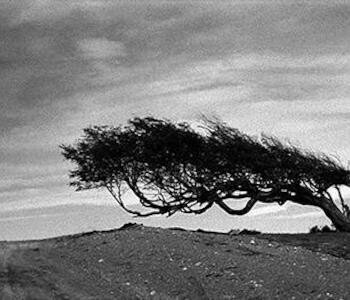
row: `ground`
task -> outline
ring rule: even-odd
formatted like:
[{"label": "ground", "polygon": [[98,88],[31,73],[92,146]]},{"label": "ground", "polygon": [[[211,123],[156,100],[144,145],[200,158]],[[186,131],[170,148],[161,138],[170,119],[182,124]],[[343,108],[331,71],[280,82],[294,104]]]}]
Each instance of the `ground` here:
[{"label": "ground", "polygon": [[0,299],[144,299],[306,299],[350,299],[350,234],[334,233],[326,233],[298,235],[234,235],[183,230],[154,228],[135,225],[116,230],[90,233],[38,241],[0,243]]}]

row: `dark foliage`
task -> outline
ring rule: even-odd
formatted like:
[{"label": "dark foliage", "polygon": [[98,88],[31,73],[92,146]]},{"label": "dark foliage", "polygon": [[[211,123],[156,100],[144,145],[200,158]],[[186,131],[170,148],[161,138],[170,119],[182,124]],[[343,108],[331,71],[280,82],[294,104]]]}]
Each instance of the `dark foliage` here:
[{"label": "dark foliage", "polygon": [[326,225],[321,228],[321,232],[325,232],[323,233],[330,232],[334,232],[334,230],[330,227],[327,225]]},{"label": "dark foliage", "polygon": [[317,225],[316,225],[312,227],[311,227],[309,231],[310,234],[317,233],[321,232],[321,231]]},{"label": "dark foliage", "polygon": [[240,231],[239,234],[240,235],[256,235],[261,234],[261,232],[256,230],[254,230],[244,229]]},{"label": "dark foliage", "polygon": [[316,225],[312,227],[311,227],[309,231],[309,233],[323,233],[334,232],[336,231],[327,225],[325,225],[322,227],[321,228]]},{"label": "dark foliage", "polygon": [[[335,217],[346,218],[347,207],[338,187],[349,184],[349,171],[337,161],[324,154],[318,154],[300,149],[290,144],[285,144],[273,137],[264,136],[260,138],[250,136],[217,121],[207,121],[204,127],[205,133],[200,133],[191,128],[188,123],[177,123],[148,117],[131,119],[126,127],[95,126],[84,130],[84,135],[75,145],[61,146],[65,158],[75,163],[76,169],[71,172],[72,184],[79,190],[106,187],[123,209],[137,216],[148,216],[154,214],[164,214],[171,215],[177,212],[201,214],[215,204],[230,214],[242,215],[250,211],[257,202],[283,204],[287,201],[320,207],[332,220],[331,212],[337,209],[341,213]],[[125,189],[131,190],[138,198],[145,209],[137,210],[128,208],[122,200]],[[332,187],[338,189],[342,211],[337,208],[328,190]],[[246,200],[246,205],[240,209],[234,209],[228,202],[241,199]]]}]

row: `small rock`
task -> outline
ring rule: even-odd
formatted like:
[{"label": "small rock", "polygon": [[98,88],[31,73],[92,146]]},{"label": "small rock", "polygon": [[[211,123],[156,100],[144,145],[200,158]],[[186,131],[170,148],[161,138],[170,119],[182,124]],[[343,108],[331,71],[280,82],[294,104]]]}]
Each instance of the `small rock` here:
[{"label": "small rock", "polygon": [[187,267],[183,267],[182,270],[185,271],[188,269]]},{"label": "small rock", "polygon": [[255,245],[256,244],[255,240],[251,240],[250,243],[250,244]]},{"label": "small rock", "polygon": [[126,282],[125,285],[130,286],[130,282]]},{"label": "small rock", "polygon": [[102,258],[97,261],[100,263],[102,263],[104,260]]},{"label": "small rock", "polygon": [[194,265],[196,266],[200,266],[201,264],[201,262],[198,262]]},{"label": "small rock", "polygon": [[154,291],[153,289],[150,293],[151,296],[154,296],[156,293],[155,289]]},{"label": "small rock", "polygon": [[256,280],[252,280],[248,283],[253,284],[251,285],[255,288],[259,288],[262,287],[262,284],[257,282]]}]

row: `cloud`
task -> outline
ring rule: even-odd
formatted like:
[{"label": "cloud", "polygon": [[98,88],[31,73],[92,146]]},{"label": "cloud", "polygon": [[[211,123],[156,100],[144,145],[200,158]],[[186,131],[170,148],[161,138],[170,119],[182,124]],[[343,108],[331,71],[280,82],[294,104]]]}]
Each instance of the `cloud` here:
[{"label": "cloud", "polygon": [[316,56],[312,55],[303,55],[295,56],[284,54],[272,53],[264,54],[254,53],[249,55],[243,54],[231,56],[228,61],[231,66],[238,69],[252,69],[256,70],[271,69],[283,69],[287,71],[290,69],[313,69],[315,68],[326,69],[350,70],[350,54],[333,54]]},{"label": "cloud", "polygon": [[66,175],[51,175],[46,174],[46,176],[39,176],[35,173],[35,177],[26,178],[22,178],[12,179],[14,178],[6,179],[0,179],[0,197],[4,193],[12,192],[19,193],[24,193],[34,189],[35,191],[40,190],[44,191],[51,189],[58,186],[61,187],[62,183],[66,183],[67,179]]},{"label": "cloud", "polygon": [[92,38],[88,39],[85,39],[78,41],[78,47],[80,51],[82,51],[84,57],[90,59],[102,59],[117,58],[121,58],[126,56],[126,51],[125,47],[123,43],[117,41],[113,41],[103,38]]},{"label": "cloud", "polygon": [[24,216],[2,217],[4,218],[1,218],[0,216],[0,222],[8,222],[25,220],[29,219],[46,218],[58,217],[64,215],[71,215],[80,214],[80,212],[63,212],[61,213],[43,214],[30,215]]},{"label": "cloud", "polygon": [[293,219],[301,219],[314,218],[325,217],[324,212],[320,211],[313,211],[311,212],[301,213],[299,214],[287,215],[273,216],[274,219],[288,220]]},{"label": "cloud", "polygon": [[3,135],[8,134],[14,128],[23,126],[25,124],[24,120],[19,120],[13,116],[3,115],[0,112],[0,137]]},{"label": "cloud", "polygon": [[[264,69],[297,67],[307,69],[305,76],[311,67],[319,67],[323,64],[341,66],[347,59],[345,55],[339,59],[333,54],[327,56],[322,49],[328,49],[324,42],[329,40],[324,38],[321,45],[314,40],[305,40],[303,46],[297,47],[299,58],[293,58],[296,54],[286,35],[295,35],[295,32],[279,33],[280,27],[274,25],[282,22],[298,26],[298,32],[317,31],[317,20],[311,16],[322,14],[327,21],[321,26],[330,26],[323,33],[333,32],[332,36],[344,42],[344,33],[340,30],[332,32],[332,28],[342,29],[341,6],[332,7],[328,10],[322,7],[316,8],[306,4],[306,11],[292,5],[290,10],[277,5],[258,5],[253,2],[249,4],[238,2],[231,5],[220,3],[220,5],[164,4],[153,2],[146,6],[117,3],[110,1],[77,1],[65,2],[49,0],[45,1],[24,1],[16,5],[14,10],[19,15],[21,20],[11,25],[4,21],[1,37],[6,47],[1,47],[3,61],[18,70],[18,78],[13,78],[12,74],[2,74],[3,81],[8,82],[3,90],[13,90],[8,101],[10,108],[21,104],[28,108],[32,106],[39,106],[68,97],[82,90],[91,88],[92,80],[102,86],[107,77],[119,76],[119,72],[112,67],[96,65],[95,59],[115,58],[117,63],[124,62],[129,66],[155,62],[157,66],[157,76],[162,77],[166,65],[169,69],[191,64],[195,61],[200,65],[204,61],[219,57],[225,59],[217,61],[227,67],[231,73],[241,69],[250,70],[254,74]],[[287,98],[294,99],[305,95],[288,82],[278,89],[267,81],[260,84],[266,88],[256,92],[260,97]],[[267,40],[273,37],[273,41],[284,46],[274,50],[271,44],[263,44]],[[327,12],[332,15],[339,13],[339,25],[328,16]],[[318,50],[313,54],[309,42],[314,42]],[[258,81],[267,74],[256,75]],[[244,78],[253,74],[241,74]],[[320,94],[324,95],[325,87]],[[258,19],[259,26],[255,26]],[[302,89],[307,90],[309,85]]]},{"label": "cloud", "polygon": [[68,191],[62,187],[51,189],[50,197],[43,197],[43,190],[39,188],[34,188],[26,190],[27,199],[21,199],[22,191],[16,192],[16,191],[0,193],[1,198],[9,199],[6,201],[0,201],[1,205],[1,211],[4,212],[30,210],[38,208],[46,208],[67,206],[72,205],[112,206],[116,206],[116,204],[111,197],[105,193],[92,192],[76,193],[72,190]]},{"label": "cloud", "polygon": [[[16,13],[10,22],[11,26],[18,26],[18,25],[36,22],[51,22],[61,18],[69,14],[74,10],[79,8],[79,3],[76,1],[69,1],[43,0],[26,0],[22,1],[18,1],[18,3],[13,3],[11,4]],[[88,5],[90,1],[80,1],[82,5]]]},{"label": "cloud", "polygon": [[22,86],[19,90],[17,94],[17,99],[18,103],[22,105],[31,109],[35,106],[41,106],[45,105],[50,104],[55,101],[59,101],[59,99],[63,99],[74,93],[77,87],[75,85],[75,75],[69,74],[71,73],[64,74],[58,71],[57,74],[43,74],[35,76],[35,75],[25,81]]},{"label": "cloud", "polygon": [[274,205],[270,205],[253,209],[252,211],[247,214],[247,216],[252,217],[261,216],[265,215],[278,213],[284,211],[286,211],[288,207],[287,205],[281,206],[276,204]]},{"label": "cloud", "polygon": [[[151,114],[162,117],[190,120],[196,119],[199,113],[215,113],[230,124],[249,133],[265,132],[288,137],[314,149],[339,152],[344,160],[349,158],[347,114],[350,110],[348,98],[349,93],[350,65],[348,22],[349,4],[308,1],[302,5],[265,1],[175,2],[162,1],[138,2],[85,0],[73,1],[36,1],[11,1],[7,4],[0,3],[0,82],[2,111],[0,115],[0,149],[6,162],[1,164],[8,181],[15,185],[6,194],[20,207],[24,207],[21,200],[24,196],[34,206],[44,205],[48,199],[56,199],[51,203],[80,201],[82,196],[67,192],[68,188],[61,182],[45,195],[40,195],[43,183],[36,181],[23,183],[27,178],[66,172],[68,167],[62,163],[57,144],[71,142],[81,134],[81,129],[92,124],[121,124],[131,117]],[[33,188],[28,196],[15,191],[16,187]],[[262,214],[281,210],[273,206],[257,212]],[[7,198],[3,196],[1,201],[6,202]]]}]

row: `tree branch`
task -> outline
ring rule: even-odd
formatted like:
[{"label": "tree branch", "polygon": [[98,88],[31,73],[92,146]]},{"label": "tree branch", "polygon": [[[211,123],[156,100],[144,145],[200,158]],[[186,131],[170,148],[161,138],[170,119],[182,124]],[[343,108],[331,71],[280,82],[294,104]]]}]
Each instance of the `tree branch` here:
[{"label": "tree branch", "polygon": [[223,202],[225,201],[221,199],[215,201],[216,204],[226,212],[232,215],[243,215],[249,212],[259,200],[252,198],[246,203],[246,206],[242,209],[233,209]]},{"label": "tree branch", "polygon": [[144,213],[142,213],[138,211],[134,210],[132,210],[126,207],[122,199],[121,200],[120,187],[118,187],[118,194],[116,194],[112,187],[108,185],[106,185],[107,190],[109,191],[112,196],[123,210],[133,215],[135,216],[133,217],[146,217],[157,214],[161,214],[163,212],[157,211],[150,212]]},{"label": "tree branch", "polygon": [[339,197],[339,198],[341,202],[342,209],[344,214],[347,215],[349,214],[349,208],[347,204],[345,204],[345,202],[339,187],[337,184],[335,187],[338,193]]}]

